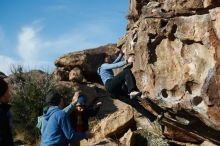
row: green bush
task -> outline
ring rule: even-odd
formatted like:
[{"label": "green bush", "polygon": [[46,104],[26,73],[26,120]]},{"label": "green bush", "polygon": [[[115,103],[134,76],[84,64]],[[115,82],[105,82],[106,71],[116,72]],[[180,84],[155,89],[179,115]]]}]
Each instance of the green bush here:
[{"label": "green bush", "polygon": [[24,73],[23,68],[20,66],[16,67],[12,67],[12,73],[13,74],[11,79],[12,91],[12,104],[13,122],[15,131],[20,132],[18,133],[23,133],[25,138],[25,142],[34,144],[38,138],[39,140],[40,132],[36,127],[37,121],[37,117],[42,114],[42,110],[45,105],[45,98],[49,91],[55,89],[55,86],[52,79],[52,76],[46,73],[40,72],[40,73],[39,77],[30,72],[26,73]]}]

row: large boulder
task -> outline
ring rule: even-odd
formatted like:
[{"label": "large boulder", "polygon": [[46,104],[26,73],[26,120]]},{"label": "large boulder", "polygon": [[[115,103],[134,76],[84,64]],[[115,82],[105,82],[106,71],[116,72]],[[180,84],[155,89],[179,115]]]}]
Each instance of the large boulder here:
[{"label": "large boulder", "polygon": [[131,0],[130,10],[130,14],[136,17],[131,17],[128,29],[126,35],[119,40],[117,46],[122,49],[126,49],[126,56],[134,55],[135,61],[132,70],[136,78],[138,87],[143,93],[147,97],[166,110],[171,110],[175,112],[182,111],[199,119],[209,127],[216,131],[216,139],[219,139],[220,127],[220,92],[220,78],[219,74],[220,54],[220,3],[213,0],[191,0],[187,1],[171,0],[164,0],[160,1],[152,0]]},{"label": "large boulder", "polygon": [[[121,102],[118,100],[112,100],[113,104],[117,110],[101,120],[92,130],[95,134],[93,138],[88,140],[86,143],[88,144],[86,145],[91,145],[96,143],[100,141],[105,138],[111,138],[118,139],[126,133],[128,129],[135,125],[134,120],[134,112],[132,107],[126,104]],[[103,112],[103,108],[108,105],[104,105],[103,105],[101,110],[100,108],[100,112]]]}]

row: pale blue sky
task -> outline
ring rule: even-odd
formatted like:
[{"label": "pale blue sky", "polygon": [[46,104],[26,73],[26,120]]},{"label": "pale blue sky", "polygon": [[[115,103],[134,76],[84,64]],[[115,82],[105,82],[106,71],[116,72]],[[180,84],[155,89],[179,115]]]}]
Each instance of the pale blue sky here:
[{"label": "pale blue sky", "polygon": [[109,43],[114,43],[125,34],[127,21],[125,18],[128,10],[129,0],[0,0],[0,60],[1,58],[0,66],[0,70],[6,73],[10,73],[10,64],[19,64],[24,66],[29,69],[44,69],[52,71],[54,68],[54,60],[66,53],[100,46]]}]

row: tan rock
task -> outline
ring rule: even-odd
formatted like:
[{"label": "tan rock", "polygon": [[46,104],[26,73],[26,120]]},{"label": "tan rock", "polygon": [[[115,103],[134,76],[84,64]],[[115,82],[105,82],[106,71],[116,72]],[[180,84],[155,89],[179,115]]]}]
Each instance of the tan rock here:
[{"label": "tan rock", "polygon": [[208,126],[220,131],[220,116],[216,113],[220,112],[219,104],[220,102],[220,94],[216,94],[220,87],[219,77],[217,76],[218,72],[219,60],[220,53],[219,28],[220,23],[219,18],[219,8],[214,8],[199,15],[195,15],[185,16],[185,15],[167,19],[167,16],[161,15],[157,9],[163,8],[165,14],[174,11],[176,15],[177,10],[199,9],[214,5],[214,1],[191,0],[187,1],[165,0],[160,2],[152,1],[144,5],[143,9],[150,7],[147,11],[158,12],[162,18],[147,18],[148,12],[147,14],[142,13],[145,17],[140,17],[134,25],[134,27],[131,27],[123,38],[124,44],[120,43],[121,47],[127,49],[127,54],[134,51],[135,57],[133,72],[135,75],[139,89],[161,105],[166,108],[172,108],[175,110],[183,109],[187,111],[191,114],[199,118]]},{"label": "tan rock", "polygon": [[72,81],[82,82],[84,78],[82,74],[82,72],[80,68],[79,67],[75,67],[70,71],[69,76],[69,80]]},{"label": "tan rock", "polygon": [[199,143],[200,141],[197,139],[189,135],[186,134],[188,133],[185,133],[178,131],[177,130],[172,128],[173,127],[169,127],[165,126],[164,135],[170,139],[178,141],[187,142],[195,143]]},{"label": "tan rock", "polygon": [[92,131],[93,131],[96,133],[95,137],[90,140],[89,139],[89,143],[96,143],[96,142],[101,140],[106,137],[112,137],[110,136],[116,137],[121,134],[126,132],[133,123],[134,122],[133,115],[133,109],[129,106],[127,104],[127,106],[120,110],[115,112],[112,114],[108,116],[102,120],[101,121],[98,125],[94,127]]},{"label": "tan rock", "polygon": [[53,73],[53,76],[55,80],[60,81],[68,81],[69,79],[69,71],[67,71],[62,67],[57,68]]},{"label": "tan rock", "polygon": [[209,141],[205,141],[199,146],[218,146]]},{"label": "tan rock", "polygon": [[134,141],[132,141],[133,132],[129,129],[124,135],[125,136],[121,137],[119,141],[120,141],[120,143],[126,146],[134,146]]},{"label": "tan rock", "polygon": [[91,145],[94,146],[119,146],[121,145],[115,142],[115,141],[109,138],[108,139],[104,139],[100,141],[95,144]]},{"label": "tan rock", "polygon": [[[156,1],[144,1],[146,2],[142,3],[141,2],[142,6],[138,6],[142,8],[142,12],[143,13],[139,13],[139,15],[143,15],[146,17],[170,17],[182,15],[192,15],[198,13],[204,13],[202,9],[204,9],[208,7],[216,7],[220,5],[217,1],[213,0],[190,0],[186,1],[176,0],[168,0],[158,1],[154,0]],[[135,10],[134,12],[133,10],[134,14],[136,14]],[[130,8],[131,10],[131,7]]]}]

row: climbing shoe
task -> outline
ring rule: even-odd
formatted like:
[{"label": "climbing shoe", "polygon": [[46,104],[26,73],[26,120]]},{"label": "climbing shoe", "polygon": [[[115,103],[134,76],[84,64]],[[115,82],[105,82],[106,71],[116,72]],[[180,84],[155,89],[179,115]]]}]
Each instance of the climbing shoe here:
[{"label": "climbing shoe", "polygon": [[141,96],[142,93],[138,91],[131,91],[133,92],[129,93],[130,99],[133,99],[139,96]]}]

